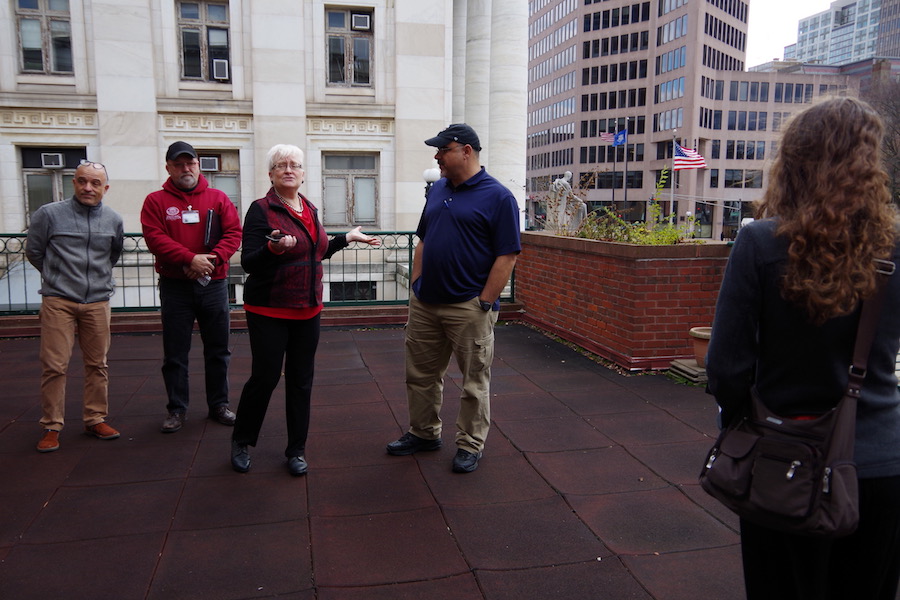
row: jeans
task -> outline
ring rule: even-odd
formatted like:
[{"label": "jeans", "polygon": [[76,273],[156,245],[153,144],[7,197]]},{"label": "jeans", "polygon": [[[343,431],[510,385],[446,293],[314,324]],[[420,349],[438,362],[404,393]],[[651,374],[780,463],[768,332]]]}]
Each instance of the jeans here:
[{"label": "jeans", "polygon": [[499,312],[482,310],[477,299],[455,304],[426,304],[411,294],[405,344],[406,350],[406,384],[410,421],[410,432],[423,439],[436,439],[440,437],[442,424],[440,414],[443,398],[443,378],[448,368],[451,355],[455,357],[463,378],[460,409],[456,423],[456,446],[476,454],[482,450],[490,427],[490,377],[494,351],[494,325],[498,318]]},{"label": "jeans", "polygon": [[226,281],[222,279],[212,281],[205,287],[192,280],[179,280],[161,277],[159,283],[163,337],[164,358],[162,372],[168,398],[167,408],[169,412],[185,413],[189,404],[189,360],[194,322],[198,323],[203,347],[205,375],[206,400],[210,411],[221,405],[227,405],[229,396],[228,371],[231,353],[229,346],[230,324],[230,314]]},{"label": "jeans", "polygon": [[285,394],[286,418],[288,438],[285,456],[289,458],[304,455],[310,420],[310,410],[315,358],[320,332],[320,315],[305,320],[283,319],[246,312],[252,359],[251,374],[242,391],[232,438],[237,444],[256,446],[265,415],[273,392],[279,381],[283,370],[285,378]]},{"label": "jeans", "polygon": [[108,411],[108,369],[107,356],[110,345],[110,305],[108,301],[83,304],[59,297],[45,296],[40,311],[41,336],[40,359],[42,366],[41,389],[41,424],[44,429],[62,430],[64,422],[66,387],[66,378],[77,327],[79,343],[83,356],[85,378],[83,389],[83,421],[88,427],[105,421]]}]

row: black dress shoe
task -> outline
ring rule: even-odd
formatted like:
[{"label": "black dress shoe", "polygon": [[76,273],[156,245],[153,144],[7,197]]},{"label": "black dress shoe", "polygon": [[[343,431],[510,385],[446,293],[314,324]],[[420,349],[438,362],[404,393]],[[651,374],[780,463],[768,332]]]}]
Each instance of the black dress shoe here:
[{"label": "black dress shoe", "polygon": [[227,405],[220,405],[209,411],[209,418],[216,421],[221,424],[229,426],[233,426],[235,422],[236,416],[228,407]]},{"label": "black dress shoe", "polygon": [[388,454],[398,456],[409,455],[421,451],[434,451],[442,448],[442,441],[440,438],[433,440],[427,440],[414,435],[408,432],[397,440],[388,444],[386,448]]},{"label": "black dress shoe", "polygon": [[231,449],[231,463],[234,470],[238,472],[245,473],[249,471],[251,464],[251,459],[247,447],[232,440]]},{"label": "black dress shoe", "polygon": [[457,452],[454,458],[452,468],[453,472],[462,473],[468,473],[473,471],[477,468],[479,459],[483,456],[481,452],[475,454],[460,448]]},{"label": "black dress shoe", "polygon": [[288,459],[288,469],[291,475],[296,476],[304,475],[308,470],[308,465],[304,456],[295,456]]}]

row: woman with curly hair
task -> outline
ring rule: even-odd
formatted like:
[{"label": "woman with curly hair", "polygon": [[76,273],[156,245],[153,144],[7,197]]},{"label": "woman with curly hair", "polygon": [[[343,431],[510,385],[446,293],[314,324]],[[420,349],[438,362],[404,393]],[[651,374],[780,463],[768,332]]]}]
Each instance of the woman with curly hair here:
[{"label": "woman with curly hair", "polygon": [[[872,297],[879,284],[879,261],[900,261],[898,221],[881,161],[882,121],[868,104],[850,97],[819,102],[797,114],[786,126],[756,220],[741,229],[732,250],[721,287],[706,364],[710,392],[716,397],[724,424],[748,411],[753,386],[768,408],[784,417],[797,418],[821,414],[837,404],[846,386],[862,300]],[[900,394],[894,370],[900,343],[900,274],[887,278],[887,296],[870,355],[867,374],[858,406],[855,457],[858,469],[860,497],[860,524],[855,534],[832,541],[783,533],[741,520],[741,542],[747,599],[895,599],[900,575]]]}]

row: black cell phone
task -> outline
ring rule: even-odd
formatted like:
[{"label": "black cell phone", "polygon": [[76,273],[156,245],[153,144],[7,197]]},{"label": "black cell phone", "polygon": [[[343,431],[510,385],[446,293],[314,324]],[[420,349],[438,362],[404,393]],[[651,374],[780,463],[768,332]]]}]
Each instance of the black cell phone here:
[{"label": "black cell phone", "polygon": [[279,234],[266,235],[265,237],[269,240],[276,243],[282,239],[286,235],[284,234],[279,233]]}]

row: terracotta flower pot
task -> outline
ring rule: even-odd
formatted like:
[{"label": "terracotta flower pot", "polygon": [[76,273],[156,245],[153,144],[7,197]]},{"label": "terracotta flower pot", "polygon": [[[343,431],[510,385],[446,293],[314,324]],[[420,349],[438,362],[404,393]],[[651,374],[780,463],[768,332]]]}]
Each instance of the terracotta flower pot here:
[{"label": "terracotta flower pot", "polygon": [[712,330],[712,327],[694,327],[689,330],[689,333],[692,338],[695,357],[698,367],[705,368],[705,358]]}]

